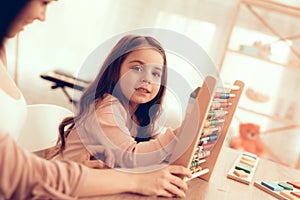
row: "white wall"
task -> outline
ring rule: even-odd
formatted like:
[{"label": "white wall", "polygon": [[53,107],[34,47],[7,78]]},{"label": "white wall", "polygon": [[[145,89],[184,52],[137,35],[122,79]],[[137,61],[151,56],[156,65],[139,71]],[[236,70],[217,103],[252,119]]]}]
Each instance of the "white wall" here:
[{"label": "white wall", "polygon": [[[26,27],[25,31],[20,34],[18,70],[19,78],[19,85],[26,97],[29,103],[53,103],[67,107],[71,106],[61,91],[57,90],[50,90],[50,82],[40,79],[39,75],[45,72],[57,69],[73,73],[80,67],[89,53],[95,49],[102,42],[114,35],[134,29],[146,27],[155,27],[168,28],[187,35],[206,48],[213,60],[217,63],[224,46],[224,39],[230,23],[234,8],[236,5],[236,0],[231,0],[226,2],[215,0],[192,0],[188,1],[180,0],[153,0],[149,1],[131,0],[127,1],[117,0],[59,0],[61,1],[51,3],[48,9],[46,22],[36,22],[32,25]],[[15,63],[14,50],[15,46],[12,40],[9,45],[9,69],[13,72]],[[171,18],[167,16],[180,16],[186,22],[188,27],[183,28],[176,26],[176,18]],[[207,23],[216,28],[210,28],[205,31],[196,27],[196,23]]]}]

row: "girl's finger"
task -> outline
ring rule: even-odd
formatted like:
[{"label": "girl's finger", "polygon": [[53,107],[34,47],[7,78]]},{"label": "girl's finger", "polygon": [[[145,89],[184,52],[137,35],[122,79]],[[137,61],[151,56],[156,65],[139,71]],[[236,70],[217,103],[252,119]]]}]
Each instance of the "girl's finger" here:
[{"label": "girl's finger", "polygon": [[179,188],[175,185],[171,183],[169,183],[165,189],[166,190],[174,196],[174,195],[183,198],[181,197],[185,197],[185,195],[184,191]]},{"label": "girl's finger", "polygon": [[105,164],[102,162],[98,160],[86,160],[88,161],[84,161],[83,164],[90,168],[94,168],[99,169],[105,168]]},{"label": "girl's finger", "polygon": [[169,168],[170,173],[174,174],[181,175],[191,178],[192,174],[191,176],[191,171],[188,169],[182,166],[174,165],[170,165]]},{"label": "girl's finger", "polygon": [[161,189],[161,190],[157,192],[157,196],[169,197],[173,197],[175,195],[164,189]]},{"label": "girl's finger", "polygon": [[176,176],[172,175],[170,178],[170,182],[177,187],[183,190],[184,191],[186,191],[188,188],[187,183],[183,180],[180,178]]}]

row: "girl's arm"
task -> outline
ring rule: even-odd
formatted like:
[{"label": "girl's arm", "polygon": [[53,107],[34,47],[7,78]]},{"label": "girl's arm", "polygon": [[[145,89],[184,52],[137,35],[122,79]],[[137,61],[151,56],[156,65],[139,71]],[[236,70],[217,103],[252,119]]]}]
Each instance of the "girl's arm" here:
[{"label": "girl's arm", "polygon": [[99,144],[104,145],[110,149],[113,153],[115,158],[116,166],[128,168],[145,166],[162,163],[171,153],[177,142],[176,136],[171,129],[167,129],[164,134],[160,134],[154,139],[149,140],[151,141],[137,143],[131,135],[132,128],[130,123],[135,123],[130,120],[126,110],[124,108],[119,101],[109,99],[105,99],[102,105],[97,108],[96,113],[86,118],[84,124],[84,129],[81,129],[82,127],[77,128],[78,134],[84,146],[86,147],[91,144]]}]

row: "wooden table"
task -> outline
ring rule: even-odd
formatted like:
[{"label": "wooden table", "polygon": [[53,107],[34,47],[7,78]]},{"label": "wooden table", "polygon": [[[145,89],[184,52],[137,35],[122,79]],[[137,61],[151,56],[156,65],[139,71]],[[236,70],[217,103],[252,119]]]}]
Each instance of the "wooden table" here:
[{"label": "wooden table", "polygon": [[[227,173],[233,165],[240,153],[238,151],[225,147],[223,147],[219,156],[215,169],[209,182],[207,182],[199,178],[194,179],[188,182],[189,189],[186,194],[187,194],[185,199],[192,200],[241,200],[261,200],[275,199],[274,197],[253,186],[253,181],[259,181],[263,180],[268,181],[283,181],[287,180],[296,181],[300,181],[300,171],[293,168],[289,168],[271,161],[264,159],[260,159],[251,184],[247,185],[238,182],[227,178]],[[133,194],[124,193],[122,194],[103,196],[88,198],[84,200],[142,200],[169,199],[168,198],[158,197],[149,197]],[[173,199],[179,199],[178,197]]]}]

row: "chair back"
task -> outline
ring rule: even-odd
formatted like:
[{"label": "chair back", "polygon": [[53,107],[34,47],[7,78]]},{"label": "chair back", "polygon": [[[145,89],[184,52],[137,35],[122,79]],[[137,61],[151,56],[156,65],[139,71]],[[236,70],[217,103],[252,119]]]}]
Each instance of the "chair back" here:
[{"label": "chair back", "polygon": [[59,134],[58,127],[61,122],[65,117],[71,116],[74,114],[69,110],[60,106],[49,104],[35,104],[33,105],[28,105],[28,112],[26,122],[23,128],[17,141],[24,148],[31,152],[35,152],[43,150],[51,147],[55,145]]}]

